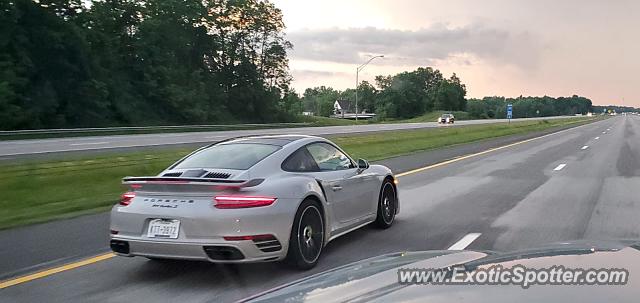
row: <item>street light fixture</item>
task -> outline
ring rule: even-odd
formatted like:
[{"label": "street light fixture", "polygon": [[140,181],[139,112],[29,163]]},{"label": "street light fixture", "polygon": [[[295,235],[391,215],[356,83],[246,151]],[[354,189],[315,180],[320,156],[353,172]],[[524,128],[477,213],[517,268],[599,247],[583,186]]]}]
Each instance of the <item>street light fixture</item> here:
[{"label": "street light fixture", "polygon": [[357,67],[356,74],[356,79],[355,98],[355,119],[357,122],[358,118],[358,92],[359,78],[358,80],[359,75],[359,71],[360,71],[368,64],[373,60],[377,58],[382,58],[385,56],[383,55],[376,55],[378,56],[374,56],[368,60],[368,61],[361,65]]}]

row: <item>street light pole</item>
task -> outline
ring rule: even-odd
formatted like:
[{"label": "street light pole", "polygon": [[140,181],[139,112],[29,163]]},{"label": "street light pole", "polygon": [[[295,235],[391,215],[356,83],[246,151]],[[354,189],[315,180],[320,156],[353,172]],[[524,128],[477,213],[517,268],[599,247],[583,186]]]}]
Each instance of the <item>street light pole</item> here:
[{"label": "street light pole", "polygon": [[358,81],[359,67],[356,72],[356,79],[355,96],[355,120],[358,121],[358,87],[359,79]]},{"label": "street light pole", "polygon": [[355,120],[358,121],[358,95],[359,75],[359,71],[360,71],[368,64],[373,60],[377,58],[382,58],[385,56],[383,55],[379,55],[371,58],[368,61],[361,65],[357,67],[356,72],[356,78],[355,97]]}]

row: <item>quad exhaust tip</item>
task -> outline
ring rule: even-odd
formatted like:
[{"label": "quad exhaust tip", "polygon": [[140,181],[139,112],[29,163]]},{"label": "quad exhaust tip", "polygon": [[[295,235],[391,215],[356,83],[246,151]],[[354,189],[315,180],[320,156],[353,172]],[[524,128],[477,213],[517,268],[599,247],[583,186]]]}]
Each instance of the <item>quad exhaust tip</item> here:
[{"label": "quad exhaust tip", "polygon": [[130,251],[129,244],[127,241],[115,240],[111,240],[110,243],[110,248],[116,253],[121,254],[128,255]]}]

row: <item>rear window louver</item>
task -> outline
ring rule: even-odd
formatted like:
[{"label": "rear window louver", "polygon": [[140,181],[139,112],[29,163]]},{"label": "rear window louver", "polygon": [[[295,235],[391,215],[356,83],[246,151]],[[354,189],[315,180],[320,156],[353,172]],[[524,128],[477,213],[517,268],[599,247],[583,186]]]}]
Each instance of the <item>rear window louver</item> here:
[{"label": "rear window louver", "polygon": [[171,173],[167,173],[162,176],[164,177],[180,177],[182,174],[182,172],[173,172]]},{"label": "rear window louver", "polygon": [[230,177],[232,175],[228,173],[218,172],[210,172],[203,176],[203,178],[220,179],[226,179]]}]

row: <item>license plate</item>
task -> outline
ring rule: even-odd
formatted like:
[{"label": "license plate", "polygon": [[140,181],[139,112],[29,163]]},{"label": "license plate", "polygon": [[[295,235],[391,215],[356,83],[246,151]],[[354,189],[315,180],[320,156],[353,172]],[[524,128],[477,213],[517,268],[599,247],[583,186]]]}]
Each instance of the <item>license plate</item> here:
[{"label": "license plate", "polygon": [[148,234],[146,235],[150,238],[165,238],[174,239],[178,238],[178,234],[179,230],[180,222],[179,220],[155,219],[150,221],[148,229]]}]

